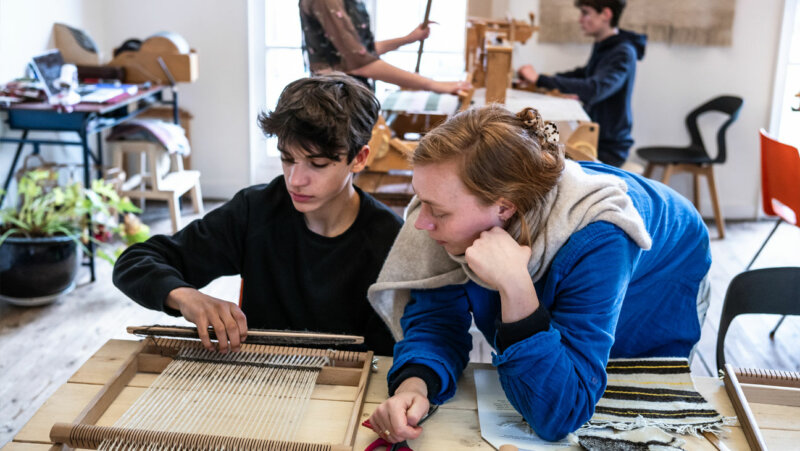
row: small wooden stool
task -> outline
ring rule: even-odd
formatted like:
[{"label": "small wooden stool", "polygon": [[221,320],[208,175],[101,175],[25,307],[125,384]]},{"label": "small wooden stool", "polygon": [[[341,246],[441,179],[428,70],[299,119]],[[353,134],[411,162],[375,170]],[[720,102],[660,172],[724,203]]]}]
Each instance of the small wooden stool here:
[{"label": "small wooden stool", "polygon": [[124,158],[125,154],[140,155],[140,173],[131,175],[123,184],[119,195],[143,200],[147,199],[166,200],[170,211],[173,234],[180,229],[180,197],[190,191],[195,214],[203,214],[204,210],[199,179],[201,172],[194,170],[184,170],[182,156],[177,153],[170,154],[170,168],[166,171],[159,171],[158,160],[167,152],[160,144],[146,141],[115,141],[112,145],[113,167],[123,170]]}]

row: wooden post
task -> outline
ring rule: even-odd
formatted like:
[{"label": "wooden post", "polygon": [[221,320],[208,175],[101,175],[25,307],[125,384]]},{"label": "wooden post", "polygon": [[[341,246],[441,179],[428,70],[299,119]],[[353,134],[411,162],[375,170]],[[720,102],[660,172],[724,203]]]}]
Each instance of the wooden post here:
[{"label": "wooden post", "polygon": [[511,68],[511,56],[512,48],[509,46],[487,46],[487,54],[486,95],[486,103],[504,103],[508,86],[510,80],[509,75]]}]

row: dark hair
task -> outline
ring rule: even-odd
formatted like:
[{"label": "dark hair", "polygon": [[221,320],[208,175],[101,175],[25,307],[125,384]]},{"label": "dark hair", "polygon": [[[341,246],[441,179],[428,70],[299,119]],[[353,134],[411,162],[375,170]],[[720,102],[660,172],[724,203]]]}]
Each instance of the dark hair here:
[{"label": "dark hair", "polygon": [[599,13],[605,8],[609,8],[613,14],[610,22],[611,27],[618,27],[619,21],[623,11],[626,6],[627,0],[575,0],[574,4],[577,7],[586,6],[590,7]]},{"label": "dark hair", "polygon": [[284,149],[288,146],[298,146],[311,155],[324,157],[340,162],[342,149],[347,151],[347,164],[351,162],[363,146],[367,144],[371,137],[371,132],[379,114],[380,104],[373,94],[361,83],[346,75],[324,75],[299,79],[286,86],[280,96],[275,110],[269,113],[260,113],[258,119],[259,125],[266,136],[276,136],[278,140],[278,148]]}]

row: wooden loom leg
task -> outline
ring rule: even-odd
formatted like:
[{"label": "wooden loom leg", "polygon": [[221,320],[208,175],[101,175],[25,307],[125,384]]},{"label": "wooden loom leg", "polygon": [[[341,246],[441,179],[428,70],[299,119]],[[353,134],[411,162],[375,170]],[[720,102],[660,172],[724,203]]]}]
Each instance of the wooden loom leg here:
[{"label": "wooden loom leg", "polygon": [[733,406],[746,437],[748,444],[753,451],[766,451],[767,449],[756,422],[753,414],[748,404],[733,368],[730,364],[725,364],[725,372],[724,383],[727,394]]}]

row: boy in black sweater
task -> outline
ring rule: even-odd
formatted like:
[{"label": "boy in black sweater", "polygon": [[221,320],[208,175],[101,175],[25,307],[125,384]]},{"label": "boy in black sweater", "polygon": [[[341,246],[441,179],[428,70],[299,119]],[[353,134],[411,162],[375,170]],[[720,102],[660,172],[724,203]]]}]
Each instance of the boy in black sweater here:
[{"label": "boy in black sweater", "polygon": [[530,65],[522,66],[518,72],[521,78],[540,87],[559,90],[564,93],[577,95],[591,119],[599,124],[598,159],[604,163],[619,167],[625,162],[633,142],[631,134],[632,124],[631,100],[637,61],[643,59],[647,36],[618,29],[619,20],[627,0],[575,0],[575,4],[580,10],[580,25],[584,33],[595,41],[590,58],[586,66],[551,76],[541,75]]},{"label": "boy in black sweater", "polygon": [[[369,151],[367,144],[380,107],[373,94],[359,82],[346,76],[330,75],[297,80],[284,88],[275,111],[259,116],[259,124],[266,136],[277,136],[284,174],[267,185],[256,185],[238,192],[232,200],[171,236],[159,235],[127,249],[114,266],[113,280],[116,286],[140,305],[182,317],[196,324],[205,348],[213,349],[207,330],[210,325],[218,336],[220,352],[237,351],[249,328],[288,329],[364,335],[366,348],[391,356],[395,340],[366,300],[367,287],[374,282],[403,222],[392,211],[353,185],[353,174],[364,169]],[[220,276],[241,274],[243,281],[240,305],[203,294],[197,290]]]}]

